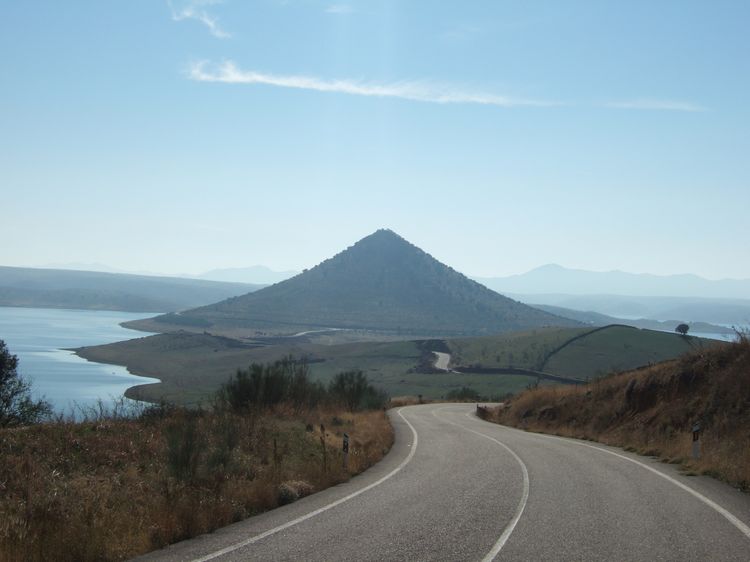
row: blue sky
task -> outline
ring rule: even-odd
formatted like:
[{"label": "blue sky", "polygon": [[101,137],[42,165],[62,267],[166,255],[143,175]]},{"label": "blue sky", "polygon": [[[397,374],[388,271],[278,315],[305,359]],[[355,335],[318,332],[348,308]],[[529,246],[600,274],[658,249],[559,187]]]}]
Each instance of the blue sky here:
[{"label": "blue sky", "polygon": [[388,227],[465,274],[488,276],[519,273],[550,261],[571,267],[666,274],[689,272],[711,277],[749,277],[750,148],[748,102],[750,95],[750,4],[743,1],[475,1],[471,2],[267,0],[185,1],[134,0],[114,1],[5,2],[0,27],[0,187],[3,205],[1,265],[100,262],[123,270],[181,273],[263,264],[279,270],[308,268],[378,228]]}]

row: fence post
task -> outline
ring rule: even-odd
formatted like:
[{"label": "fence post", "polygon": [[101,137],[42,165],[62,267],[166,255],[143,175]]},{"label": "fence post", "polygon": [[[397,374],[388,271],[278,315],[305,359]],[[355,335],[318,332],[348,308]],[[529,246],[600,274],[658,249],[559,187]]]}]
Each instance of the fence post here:
[{"label": "fence post", "polygon": [[700,457],[700,441],[701,425],[699,421],[698,421],[693,424],[692,431],[692,458],[697,461]]}]

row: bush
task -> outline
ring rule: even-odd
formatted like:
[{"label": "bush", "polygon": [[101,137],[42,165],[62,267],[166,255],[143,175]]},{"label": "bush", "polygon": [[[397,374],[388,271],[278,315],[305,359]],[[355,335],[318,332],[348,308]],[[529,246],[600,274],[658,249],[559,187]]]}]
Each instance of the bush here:
[{"label": "bush", "polygon": [[253,407],[264,407],[273,406],[283,402],[292,404],[297,411],[315,406],[324,398],[325,392],[322,386],[309,380],[309,368],[305,360],[298,361],[290,357],[271,364],[252,364],[247,371],[238,370],[233,378],[223,385],[219,393],[220,402],[230,406],[235,411],[247,410]]},{"label": "bush", "polygon": [[165,427],[165,435],[167,447],[167,465],[172,476],[179,480],[191,480],[195,478],[200,460],[204,439],[198,430],[197,415],[185,411],[182,416],[179,416]]},{"label": "bush", "polygon": [[284,360],[269,364],[252,364],[246,371],[240,370],[219,390],[219,404],[227,406],[236,411],[246,411],[252,408],[272,407],[282,403],[292,405],[296,411],[311,409],[324,402],[332,402],[343,406],[350,411],[384,408],[388,401],[388,395],[371,385],[364,374],[360,371],[341,372],[333,378],[327,389],[318,382],[314,382],[309,379],[309,368],[306,360],[299,361],[287,356]]},{"label": "bush", "polygon": [[9,427],[32,424],[47,418],[52,414],[51,405],[43,400],[34,401],[30,395],[31,385],[18,374],[17,369],[18,361],[17,356],[10,354],[3,340],[0,340],[0,427]]},{"label": "bush", "polygon": [[379,409],[384,407],[388,401],[388,397],[384,392],[377,389],[370,384],[366,376],[360,371],[348,371],[337,374],[330,383],[328,390],[331,400],[341,404],[350,411],[354,411],[366,409]]},{"label": "bush", "polygon": [[469,387],[464,386],[459,389],[452,390],[446,394],[446,399],[450,400],[473,401],[483,400],[479,393],[475,390]]}]

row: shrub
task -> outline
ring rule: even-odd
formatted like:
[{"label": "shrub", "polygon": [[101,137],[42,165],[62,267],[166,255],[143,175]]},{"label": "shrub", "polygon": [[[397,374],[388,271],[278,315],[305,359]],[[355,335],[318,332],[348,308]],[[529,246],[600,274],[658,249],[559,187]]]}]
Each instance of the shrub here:
[{"label": "shrub", "polygon": [[446,394],[446,399],[451,400],[455,400],[478,401],[482,399],[479,393],[475,390],[469,387],[464,386],[459,389],[452,390]]},{"label": "shrub", "polygon": [[384,392],[377,389],[370,384],[366,376],[360,371],[348,371],[337,374],[329,384],[328,393],[333,401],[341,404],[350,411],[355,411],[363,409],[378,409],[384,407],[388,401],[388,397]]},{"label": "shrub", "polygon": [[165,426],[165,434],[167,449],[167,465],[171,475],[180,480],[191,480],[195,478],[203,445],[203,439],[198,430],[197,416],[193,413],[186,412]]}]

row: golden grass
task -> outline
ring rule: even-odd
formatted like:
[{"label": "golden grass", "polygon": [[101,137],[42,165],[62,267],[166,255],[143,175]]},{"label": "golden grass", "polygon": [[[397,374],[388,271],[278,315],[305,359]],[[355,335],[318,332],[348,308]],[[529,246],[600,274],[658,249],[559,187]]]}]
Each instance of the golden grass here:
[{"label": "golden grass", "polygon": [[[105,420],[83,423],[57,423],[0,432],[0,561],[41,560],[75,561],[123,560],[212,530],[343,481],[377,462],[389,450],[394,436],[384,411],[349,413],[327,410],[296,413],[282,407],[273,412],[241,416],[230,413],[200,413],[177,410],[137,420]],[[348,469],[343,468],[341,442],[344,431],[351,436]]]},{"label": "golden grass", "polygon": [[[750,344],[747,337],[740,337],[735,344],[690,353],[679,359],[597,380],[587,385],[572,387],[541,387],[524,392],[505,405],[488,411],[487,418],[492,421],[530,430],[590,440],[623,447],[643,454],[657,456],[668,462],[680,463],[690,472],[708,474],[727,481],[750,492]],[[692,424],[700,419],[702,427],[700,460],[691,460]]]}]

